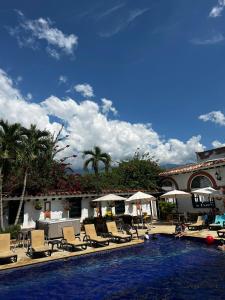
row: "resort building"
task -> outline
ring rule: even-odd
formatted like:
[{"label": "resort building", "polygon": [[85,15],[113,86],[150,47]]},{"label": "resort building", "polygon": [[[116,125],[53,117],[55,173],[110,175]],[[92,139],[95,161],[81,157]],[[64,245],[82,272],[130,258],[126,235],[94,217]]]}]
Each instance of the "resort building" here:
[{"label": "resort building", "polygon": [[[163,191],[169,191],[175,189],[191,192],[197,189],[207,187],[211,187],[218,190],[218,194],[224,194],[225,190],[225,147],[223,147],[201,152],[197,152],[196,155],[197,160],[196,163],[181,166],[169,169],[160,174],[161,180],[161,186]],[[219,197],[215,197],[201,196],[193,193],[191,199],[177,198],[178,210],[179,213],[203,213],[208,211],[213,208],[218,208],[222,212],[224,212],[224,205],[223,200]]]},{"label": "resort building", "polygon": [[[82,194],[78,192],[70,193],[72,192],[59,192],[55,193],[51,193],[43,195],[31,196],[25,196],[24,203],[21,213],[19,222],[23,228],[34,228],[36,224],[36,221],[53,220],[59,220],[71,218],[78,219],[82,222],[85,218],[96,217],[101,209],[102,216],[105,216],[109,210],[115,215],[130,214],[128,215],[136,216],[140,214],[140,207],[142,212],[153,216],[154,220],[158,217],[156,201],[153,200],[140,206],[135,203],[127,203],[124,201],[116,201],[113,205],[106,201],[100,204],[91,201],[106,194]],[[14,224],[15,219],[18,208],[20,197],[5,196],[3,199],[4,209],[4,222],[5,226]],[[129,192],[125,193],[120,191],[116,192],[114,190],[114,193],[127,198],[135,192]]]}]

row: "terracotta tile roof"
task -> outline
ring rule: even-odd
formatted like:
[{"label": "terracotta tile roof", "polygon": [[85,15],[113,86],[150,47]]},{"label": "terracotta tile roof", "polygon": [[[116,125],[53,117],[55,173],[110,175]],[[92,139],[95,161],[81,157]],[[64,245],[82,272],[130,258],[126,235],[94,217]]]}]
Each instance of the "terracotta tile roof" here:
[{"label": "terracotta tile roof", "polygon": [[168,176],[178,174],[191,172],[196,171],[203,169],[207,169],[220,164],[225,164],[225,158],[223,159],[221,159],[206,161],[194,164],[189,164],[181,166],[174,168],[169,169],[164,172],[162,172],[158,175],[163,176]]}]

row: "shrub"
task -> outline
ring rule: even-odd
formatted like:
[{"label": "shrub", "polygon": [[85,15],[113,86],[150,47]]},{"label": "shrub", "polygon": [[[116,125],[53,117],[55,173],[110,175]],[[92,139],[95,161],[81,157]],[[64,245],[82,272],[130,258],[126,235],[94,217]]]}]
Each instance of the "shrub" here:
[{"label": "shrub", "polygon": [[15,239],[19,236],[18,235],[21,230],[21,226],[19,225],[12,225],[8,227],[3,231],[0,232],[3,233],[10,233],[11,237],[11,239]]}]

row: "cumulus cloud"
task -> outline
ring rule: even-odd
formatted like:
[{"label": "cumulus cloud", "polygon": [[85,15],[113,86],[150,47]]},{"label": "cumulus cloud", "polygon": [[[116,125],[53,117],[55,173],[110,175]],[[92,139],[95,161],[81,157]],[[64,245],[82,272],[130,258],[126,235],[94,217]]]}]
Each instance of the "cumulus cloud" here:
[{"label": "cumulus cloud", "polygon": [[78,84],[74,86],[74,90],[75,88],[76,92],[81,93],[83,97],[93,97],[94,95],[93,89],[91,85],[86,83],[82,84]]},{"label": "cumulus cloud", "polygon": [[221,126],[225,126],[225,115],[220,111],[213,111],[211,112],[210,112],[206,114],[201,115],[200,114],[199,119],[205,122],[210,122],[221,125]]},{"label": "cumulus cloud", "polygon": [[218,0],[218,1],[217,5],[212,8],[209,14],[209,17],[215,18],[221,16],[223,11],[225,7],[225,0]]},{"label": "cumulus cloud", "polygon": [[[201,151],[205,149],[201,142],[201,137],[197,136],[191,137],[188,141],[184,142],[174,138],[166,140],[162,139],[156,131],[152,128],[151,124],[146,124],[138,123],[134,124],[116,119],[110,120],[107,116],[107,111],[115,111],[111,101],[103,98],[103,106],[89,100],[84,100],[79,103],[72,98],[61,99],[53,95],[38,103],[27,102],[24,98],[19,90],[15,88],[12,79],[2,70],[0,70],[0,118],[7,119],[11,122],[20,122],[27,127],[33,122],[41,129],[47,128],[53,133],[58,131],[63,122],[65,125],[65,134],[69,134],[69,138],[65,144],[70,144],[70,148],[66,149],[65,155],[69,155],[75,153],[81,153],[73,163],[74,168],[81,168],[83,163],[82,156],[82,151],[89,149],[96,145],[100,146],[103,150],[111,154],[114,161],[125,159],[133,155],[137,148],[144,152],[148,152],[163,164],[170,163],[181,164],[195,160],[195,151]],[[105,103],[105,113],[103,113],[103,107]],[[58,121],[53,122],[54,118]]]},{"label": "cumulus cloud", "polygon": [[113,107],[113,105],[112,101],[105,98],[103,98],[101,99],[102,103],[102,110],[103,114],[107,114],[106,115],[110,112],[114,113],[113,114],[113,115],[117,115],[118,113],[115,107]]},{"label": "cumulus cloud", "polygon": [[20,47],[29,47],[35,50],[40,47],[40,40],[45,41],[47,45],[46,45],[45,49],[50,56],[56,59],[60,59],[62,54],[73,55],[75,47],[78,45],[78,38],[76,35],[72,34],[67,35],[57,28],[53,26],[53,22],[49,19],[41,18],[33,20],[27,19],[21,11],[17,11],[19,18],[19,25],[14,28],[8,28],[10,35],[16,37],[17,40]]},{"label": "cumulus cloud", "polygon": [[225,143],[221,143],[220,141],[216,140],[212,142],[212,146],[215,148],[219,148],[220,147],[225,146]]},{"label": "cumulus cloud", "polygon": [[27,93],[26,98],[26,100],[30,101],[33,97],[34,96],[30,93]]}]

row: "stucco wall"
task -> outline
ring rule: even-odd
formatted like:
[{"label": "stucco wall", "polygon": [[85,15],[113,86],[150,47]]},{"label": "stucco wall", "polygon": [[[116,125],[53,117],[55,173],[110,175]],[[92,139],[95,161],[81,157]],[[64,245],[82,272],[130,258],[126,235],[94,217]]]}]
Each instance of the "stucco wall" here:
[{"label": "stucco wall", "polygon": [[[189,172],[191,173],[187,173],[175,175],[169,176],[170,177],[174,179],[177,183],[180,190],[187,190],[188,186],[187,187],[189,179],[193,174],[198,174],[198,172]],[[215,176],[215,174],[217,170],[216,168],[205,170],[202,171],[206,172],[212,176],[215,181],[217,186],[225,186],[225,167],[223,166],[222,165],[219,169],[220,174],[222,179],[221,180],[217,180]]]},{"label": "stucco wall", "polygon": [[[225,166],[221,166],[219,169],[215,168],[203,170],[201,170],[197,172],[191,172],[187,173],[168,176],[169,177],[176,181],[179,190],[184,190],[184,191],[188,190],[189,186],[188,185],[189,180],[193,174],[200,175],[201,175],[201,171],[208,173],[213,179],[212,186],[216,188],[221,188],[219,187],[225,186]],[[181,198],[177,197],[178,203],[178,210],[180,213],[191,212],[189,213],[207,212],[211,209],[208,208],[194,208],[192,204],[192,200],[187,198]],[[218,209],[222,212],[224,212],[225,210],[224,205],[222,200],[215,200],[215,204]],[[215,174],[216,172],[220,172],[221,180],[217,180]],[[216,186],[213,185],[213,183],[216,183]]]},{"label": "stucco wall", "polygon": [[[30,201],[26,201],[24,207],[24,218],[23,227],[26,228],[34,228],[35,226],[35,221],[38,220],[43,220],[45,219],[44,212],[44,201],[40,200],[41,204],[42,202],[43,209],[39,210],[34,209],[35,201],[33,200]],[[53,200],[55,201],[51,201],[51,219],[58,219],[68,217],[68,212],[64,210],[64,205],[65,201],[63,200]]]}]

